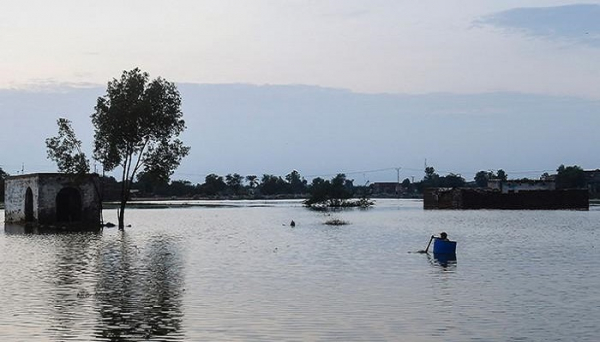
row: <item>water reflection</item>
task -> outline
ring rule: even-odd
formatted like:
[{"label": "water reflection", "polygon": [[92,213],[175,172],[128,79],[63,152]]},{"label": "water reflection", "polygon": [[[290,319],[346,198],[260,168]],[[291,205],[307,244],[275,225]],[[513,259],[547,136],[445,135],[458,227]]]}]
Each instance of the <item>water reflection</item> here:
[{"label": "water reflection", "polygon": [[46,336],[54,341],[74,340],[85,341],[96,339],[114,341],[137,341],[141,340],[180,341],[184,340],[182,329],[182,297],[184,293],[184,266],[180,248],[172,237],[159,235],[151,237],[131,239],[127,232],[119,232],[115,235],[102,233],[50,231],[31,225],[7,225],[4,230],[7,235],[23,235],[26,241],[36,242],[43,250],[30,250],[21,257],[37,253],[47,254],[45,258],[36,263],[37,272],[44,272],[38,293],[30,293],[33,297],[42,299],[46,304],[40,307],[47,319]]},{"label": "water reflection", "polygon": [[57,257],[52,261],[53,277],[48,279],[50,287],[48,300],[52,318],[50,328],[51,334],[58,342],[70,336],[76,336],[85,326],[89,325],[89,318],[93,313],[93,302],[90,297],[93,291],[94,279],[93,271],[96,253],[94,247],[101,236],[89,233],[74,234],[64,234],[55,240],[54,249]]},{"label": "water reflection", "polygon": [[457,259],[456,254],[434,253],[433,252],[433,257],[428,254],[428,257],[432,265],[438,266],[445,270],[453,270],[456,268],[457,264]]},{"label": "water reflection", "polygon": [[4,227],[5,233],[10,235],[29,234],[46,234],[69,233],[89,232],[94,233],[98,233],[102,231],[102,227],[94,225],[76,224],[63,224],[59,226],[46,226],[33,223],[13,223],[5,222]]},{"label": "water reflection", "polygon": [[123,232],[118,240],[112,242],[105,246],[99,258],[98,267],[99,278],[96,289],[96,297],[100,318],[95,329],[97,338],[102,338],[114,341],[133,341],[142,339],[181,340],[182,303],[183,281],[182,261],[178,251],[170,242],[168,237],[155,237],[145,248],[141,248],[130,242],[127,233]]}]

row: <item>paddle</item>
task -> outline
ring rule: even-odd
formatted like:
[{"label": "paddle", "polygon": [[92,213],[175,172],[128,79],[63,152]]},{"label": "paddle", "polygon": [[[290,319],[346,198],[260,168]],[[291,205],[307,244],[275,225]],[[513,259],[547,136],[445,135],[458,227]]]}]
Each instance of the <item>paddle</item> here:
[{"label": "paddle", "polygon": [[427,253],[428,250],[433,239],[434,239],[434,235],[432,235],[429,241],[425,250],[419,250],[418,253]]}]

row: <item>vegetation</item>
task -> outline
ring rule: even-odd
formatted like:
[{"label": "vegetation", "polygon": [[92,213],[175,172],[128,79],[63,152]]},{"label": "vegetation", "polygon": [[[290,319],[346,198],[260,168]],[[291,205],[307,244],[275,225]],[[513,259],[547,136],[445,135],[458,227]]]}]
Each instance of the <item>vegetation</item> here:
[{"label": "vegetation", "polygon": [[501,169],[499,169],[496,174],[494,171],[481,171],[477,172],[474,178],[475,182],[478,187],[487,187],[488,185],[488,181],[491,180],[497,180],[506,181],[508,176],[507,175],[505,171]]},{"label": "vegetation", "polygon": [[327,220],[325,223],[327,225],[331,225],[336,226],[345,225],[349,224],[349,222],[341,220],[341,219],[334,218],[334,219]]},{"label": "vegetation", "polygon": [[120,79],[114,79],[108,83],[106,95],[98,98],[94,113],[91,117],[95,128],[94,141],[94,159],[100,161],[105,171],[111,171],[118,167],[122,168],[121,175],[120,207],[118,211],[118,221],[119,229],[123,229],[125,208],[137,173],[142,170],[156,180],[166,182],[180,163],[181,159],[188,154],[190,148],[186,146],[176,137],[185,130],[185,123],[182,117],[180,95],[174,83],[169,82],[161,78],[150,80],[148,74],[136,68],[130,71],[124,71]]},{"label": "vegetation", "polygon": [[355,207],[368,207],[374,204],[370,200],[369,202],[366,191],[361,198],[357,200],[350,200],[354,194],[353,180],[347,180],[345,174],[337,174],[331,181],[325,180],[319,177],[313,179],[310,189],[310,196],[304,203],[306,206],[314,208],[332,208]]},{"label": "vegetation", "polygon": [[576,165],[572,166],[568,166],[560,165],[557,170],[556,181],[556,185],[557,189],[586,188],[586,183],[585,174],[582,168]]},{"label": "vegetation", "polygon": [[455,174],[451,173],[446,176],[441,176],[436,173],[434,167],[425,167],[425,174],[424,178],[419,187],[421,191],[425,188],[434,187],[462,187],[466,185],[466,181],[462,176]]},{"label": "vegetation", "polygon": [[54,161],[57,163],[58,171],[62,173],[79,174],[84,174],[89,172],[89,162],[82,150],[81,141],[77,139],[70,120],[64,118],[60,118],[57,120],[58,130],[58,135],[54,137],[46,139],[47,153],[49,159]]},{"label": "vegetation", "polygon": [[[186,146],[177,138],[185,128],[185,123],[182,117],[180,95],[175,85],[161,78],[150,80],[148,74],[136,68],[130,71],[124,71],[120,79],[114,79],[108,83],[106,95],[98,98],[95,110],[91,117],[95,129],[93,158],[101,163],[104,171],[111,171],[120,166],[121,178],[120,184],[113,178],[102,177],[107,183],[109,196],[104,199],[113,198],[115,185],[120,187],[118,199],[120,203],[118,214],[119,230],[124,228],[124,215],[126,204],[129,199],[136,175],[144,189],[151,190],[156,186],[167,185],[171,176],[183,157],[188,154],[190,148]],[[89,173],[89,163],[81,148],[81,142],[76,137],[69,120],[62,118],[57,120],[58,126],[58,136],[46,139],[48,158],[56,162],[60,172],[78,174]]]}]

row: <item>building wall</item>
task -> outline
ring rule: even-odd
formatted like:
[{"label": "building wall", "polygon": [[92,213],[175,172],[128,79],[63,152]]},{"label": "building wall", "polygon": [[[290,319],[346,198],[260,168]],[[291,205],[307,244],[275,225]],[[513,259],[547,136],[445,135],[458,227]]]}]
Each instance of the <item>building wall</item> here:
[{"label": "building wall", "polygon": [[454,188],[456,189],[432,188],[424,190],[424,209],[507,209],[518,210],[527,209],[550,210],[564,209],[589,210],[589,195],[587,190],[576,189],[560,190],[540,190],[524,191],[512,193],[503,193],[499,191],[476,189]]},{"label": "building wall", "polygon": [[79,192],[81,201],[81,213],[76,214],[81,218],[80,222],[87,224],[96,224],[100,222],[100,200],[94,185],[97,184],[97,177],[92,175],[77,176],[64,174],[34,174],[30,175],[23,175],[8,178],[6,184],[5,207],[5,221],[10,222],[21,222],[25,221],[25,195],[28,186],[33,190],[33,211],[34,221],[43,224],[51,224],[57,222],[57,197],[60,191],[66,188],[71,188],[75,189]]},{"label": "building wall", "polygon": [[5,180],[5,221],[10,222],[18,222],[25,221],[25,202],[27,187],[31,188],[33,195],[34,220],[38,220],[37,211],[34,209],[38,206],[39,196],[38,179],[36,175],[29,177],[10,177]]},{"label": "building wall", "polygon": [[542,181],[538,180],[522,181],[514,181],[488,180],[488,188],[495,190],[499,190],[503,193],[517,193],[520,191],[527,191],[550,190],[556,190],[556,183],[553,181]]}]

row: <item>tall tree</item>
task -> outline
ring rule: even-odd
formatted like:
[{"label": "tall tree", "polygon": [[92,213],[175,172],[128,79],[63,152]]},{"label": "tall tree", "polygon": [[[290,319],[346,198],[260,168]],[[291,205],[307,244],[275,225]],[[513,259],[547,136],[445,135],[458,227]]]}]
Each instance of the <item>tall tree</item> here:
[{"label": "tall tree", "polygon": [[47,152],[48,158],[56,162],[58,167],[58,171],[62,173],[79,174],[84,174],[89,172],[89,162],[81,148],[82,142],[77,139],[74,131],[71,125],[71,121],[65,118],[60,118],[57,120],[58,130],[58,134],[57,136],[46,139]]},{"label": "tall tree", "polygon": [[108,83],[106,95],[98,98],[94,113],[91,117],[95,128],[94,143],[94,158],[100,161],[107,172],[120,167],[122,185],[118,213],[119,229],[124,229],[124,213],[135,175],[140,170],[151,173],[163,180],[168,180],[184,156],[188,155],[190,147],[185,146],[177,137],[186,129],[181,108],[181,98],[175,84],[159,78],[150,81],[148,73],[136,68],[130,71],[124,71],[119,79],[114,79]]}]

